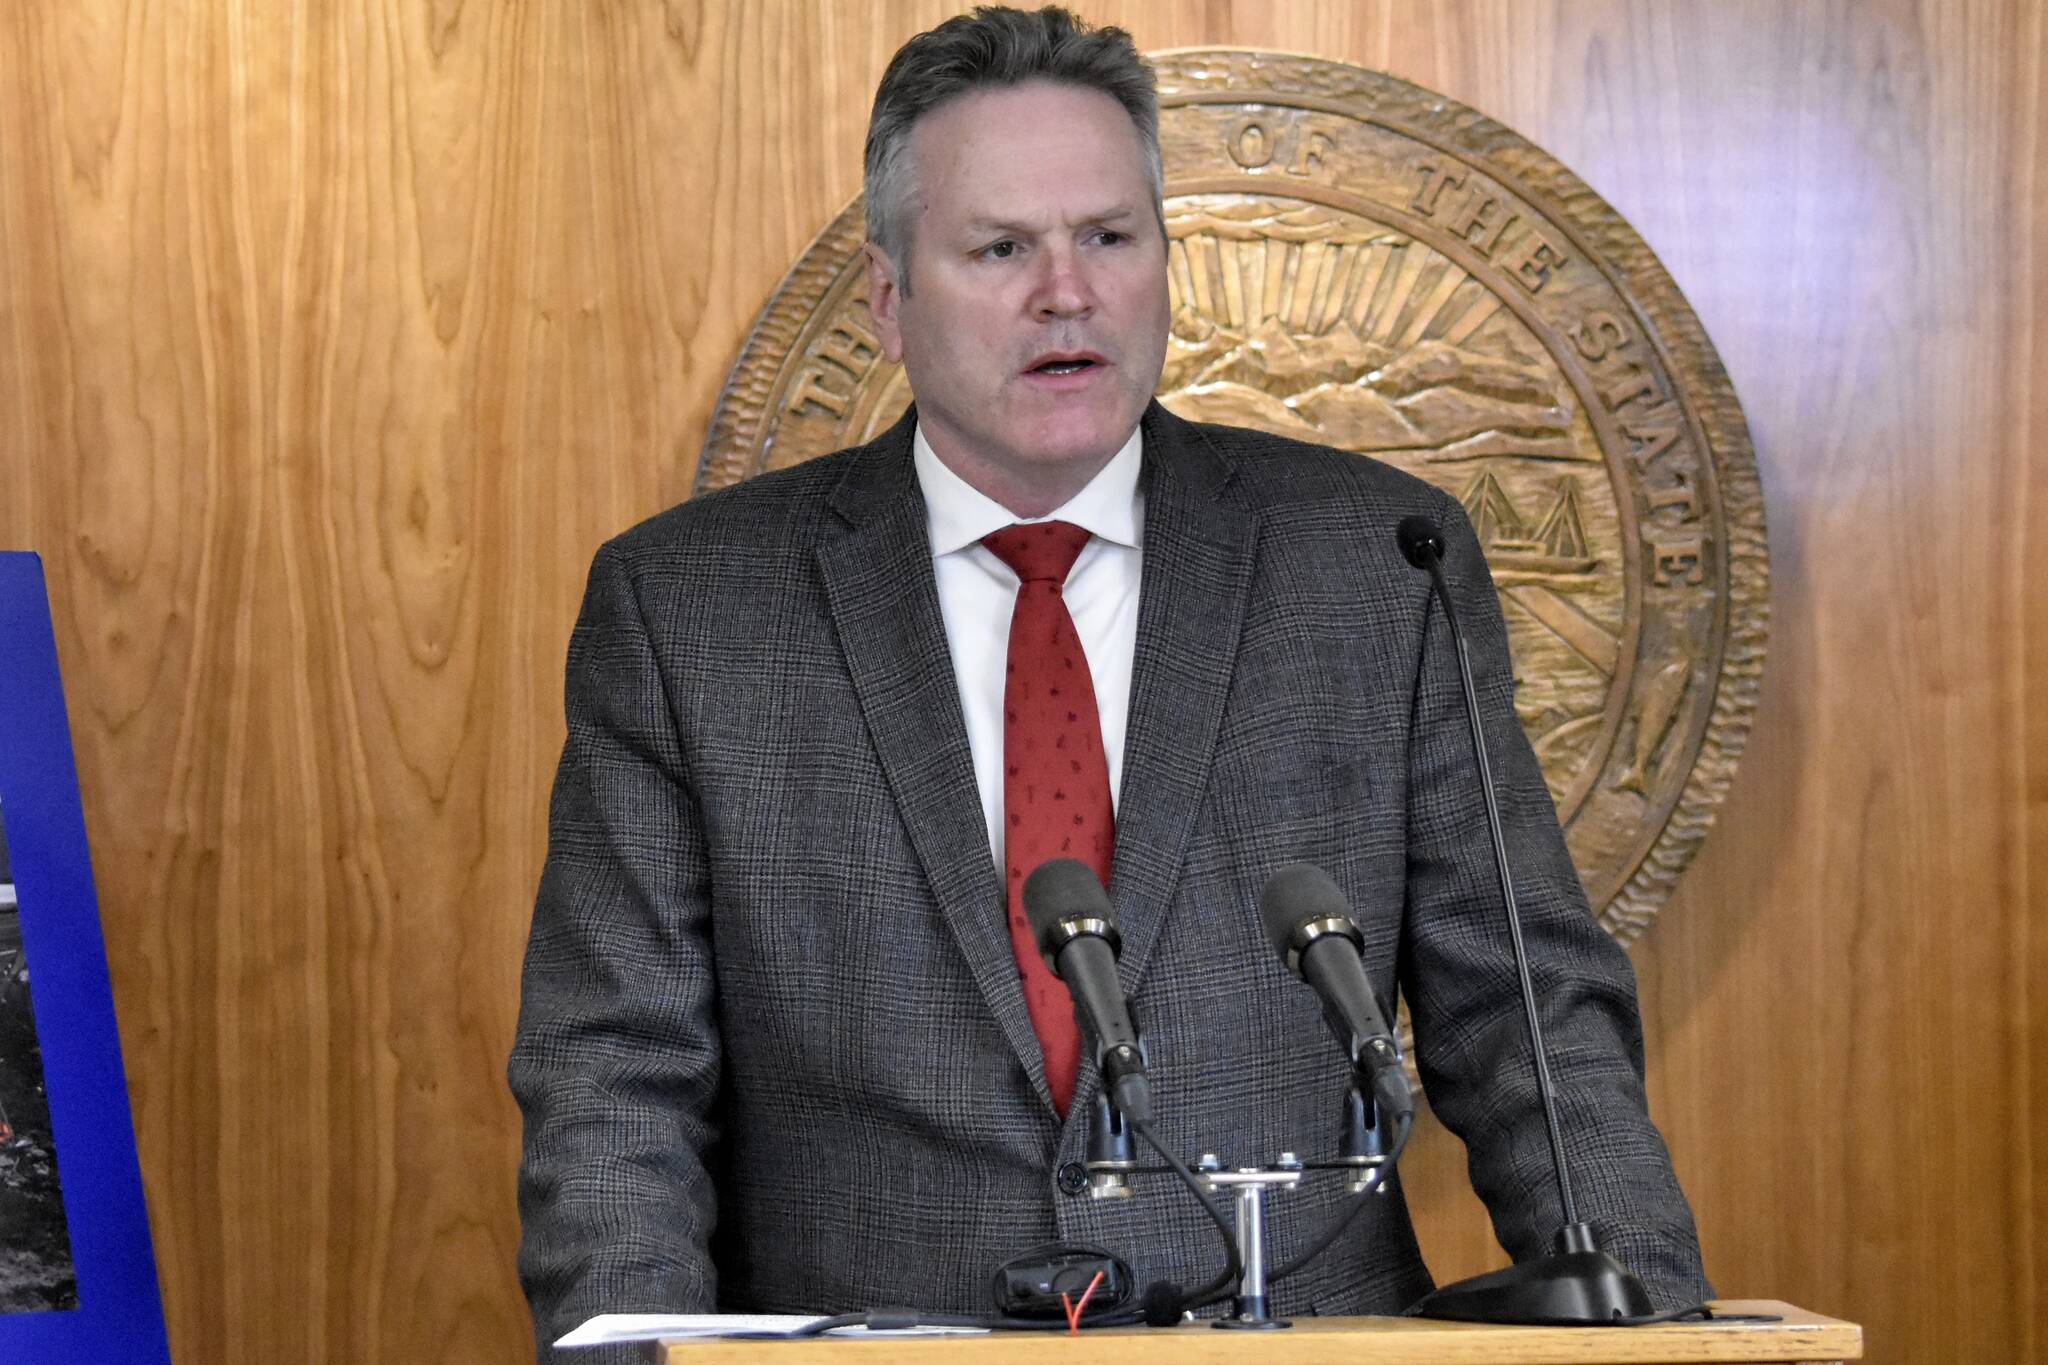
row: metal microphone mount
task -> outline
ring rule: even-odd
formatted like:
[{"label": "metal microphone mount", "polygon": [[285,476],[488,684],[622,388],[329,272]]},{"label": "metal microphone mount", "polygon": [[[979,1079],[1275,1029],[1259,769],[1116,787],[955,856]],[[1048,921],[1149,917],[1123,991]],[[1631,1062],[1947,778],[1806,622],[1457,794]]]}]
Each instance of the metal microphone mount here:
[{"label": "metal microphone mount", "polygon": [[[1385,1189],[1384,1179],[1391,1159],[1385,1123],[1378,1120],[1373,1102],[1354,1085],[1346,1091],[1336,1158],[1306,1163],[1290,1150],[1268,1164],[1226,1168],[1215,1153],[1203,1153],[1191,1166],[1196,1180],[1209,1194],[1232,1194],[1235,1210],[1235,1239],[1242,1267],[1232,1314],[1213,1322],[1216,1328],[1270,1330],[1291,1326],[1287,1319],[1272,1317],[1268,1310],[1265,1222],[1265,1196],[1269,1190],[1296,1188],[1311,1171],[1339,1171],[1346,1175],[1350,1195]],[[1138,1163],[1129,1127],[1107,1097],[1097,1094],[1087,1147],[1090,1197],[1097,1199],[1122,1199],[1134,1196],[1133,1176],[1173,1175],[1171,1167]]]}]

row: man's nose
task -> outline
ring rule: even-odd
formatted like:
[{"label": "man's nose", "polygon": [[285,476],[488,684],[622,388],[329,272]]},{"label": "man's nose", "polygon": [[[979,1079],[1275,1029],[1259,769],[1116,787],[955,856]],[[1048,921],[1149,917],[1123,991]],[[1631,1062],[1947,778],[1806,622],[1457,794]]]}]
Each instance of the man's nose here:
[{"label": "man's nose", "polygon": [[1076,252],[1053,250],[1042,254],[1039,261],[1040,272],[1030,305],[1034,316],[1046,321],[1087,316],[1094,309],[1096,299],[1084,265]]}]

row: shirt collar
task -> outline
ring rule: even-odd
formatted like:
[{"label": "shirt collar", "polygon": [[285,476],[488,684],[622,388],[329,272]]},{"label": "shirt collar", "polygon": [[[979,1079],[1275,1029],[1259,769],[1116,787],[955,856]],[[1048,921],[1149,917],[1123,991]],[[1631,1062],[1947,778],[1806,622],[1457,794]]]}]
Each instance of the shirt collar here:
[{"label": "shirt collar", "polygon": [[928,532],[934,558],[969,548],[994,531],[1021,522],[1059,520],[1079,525],[1099,539],[1135,549],[1140,545],[1141,496],[1138,489],[1143,437],[1138,427],[1102,470],[1068,501],[1044,517],[1021,519],[948,468],[930,447],[920,424],[913,435],[914,467],[926,505]]}]

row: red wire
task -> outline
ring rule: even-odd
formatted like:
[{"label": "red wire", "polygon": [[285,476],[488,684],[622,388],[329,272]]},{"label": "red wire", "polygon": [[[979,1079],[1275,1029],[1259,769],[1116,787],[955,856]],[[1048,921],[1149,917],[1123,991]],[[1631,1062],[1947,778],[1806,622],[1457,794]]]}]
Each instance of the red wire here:
[{"label": "red wire", "polygon": [[1104,1272],[1098,1270],[1083,1294],[1078,1304],[1071,1303],[1068,1292],[1062,1291],[1062,1299],[1067,1315],[1071,1334],[1078,1334],[1080,1319],[1091,1297],[1104,1278]]}]

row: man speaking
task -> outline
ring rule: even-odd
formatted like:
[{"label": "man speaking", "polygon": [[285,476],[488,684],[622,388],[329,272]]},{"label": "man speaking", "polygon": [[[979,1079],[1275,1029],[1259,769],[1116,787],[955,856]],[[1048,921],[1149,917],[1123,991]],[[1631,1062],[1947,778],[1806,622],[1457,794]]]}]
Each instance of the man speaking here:
[{"label": "man speaking", "polygon": [[[988,1310],[991,1269],[1040,1242],[1095,1243],[1129,1260],[1142,1280],[1205,1281],[1222,1258],[1186,1191],[1149,1181],[1130,1201],[1086,1198],[1084,1131],[1101,1078],[1084,1065],[1071,1002],[1024,926],[1022,880],[1045,858],[1078,858],[1107,882],[1123,938],[1119,975],[1147,1041],[1156,1133],[1169,1149],[1245,1162],[1328,1154],[1351,1064],[1324,1032],[1316,999],[1267,946],[1256,898],[1275,869],[1305,861],[1335,878],[1360,925],[1374,990],[1408,1000],[1430,1106],[1469,1147],[1471,1177],[1511,1254],[1540,1251],[1560,1221],[1449,632],[1393,531],[1417,513],[1445,527],[1447,571],[1472,650],[1583,1217],[1666,1305],[1706,1295],[1693,1223],[1644,1103],[1640,1030],[1628,960],[1592,918],[1516,715],[1505,630],[1476,539],[1454,499],[1377,461],[1244,430],[1183,422],[1153,403],[1169,327],[1154,80],[1124,32],[1086,27],[1064,12],[982,9],[910,40],[888,66],[875,99],[866,152],[869,295],[878,335],[907,372],[915,408],[878,440],[676,506],[600,550],[569,651],[567,721],[510,1077],[526,1116],[520,1268],[543,1343],[596,1312],[851,1309],[895,1302],[960,1312]],[[1275,1312],[1396,1312],[1430,1288],[1397,1187],[1327,1253],[1274,1291]],[[1268,1254],[1284,1261],[1346,1196],[1342,1182],[1309,1180],[1271,1205]]]}]

